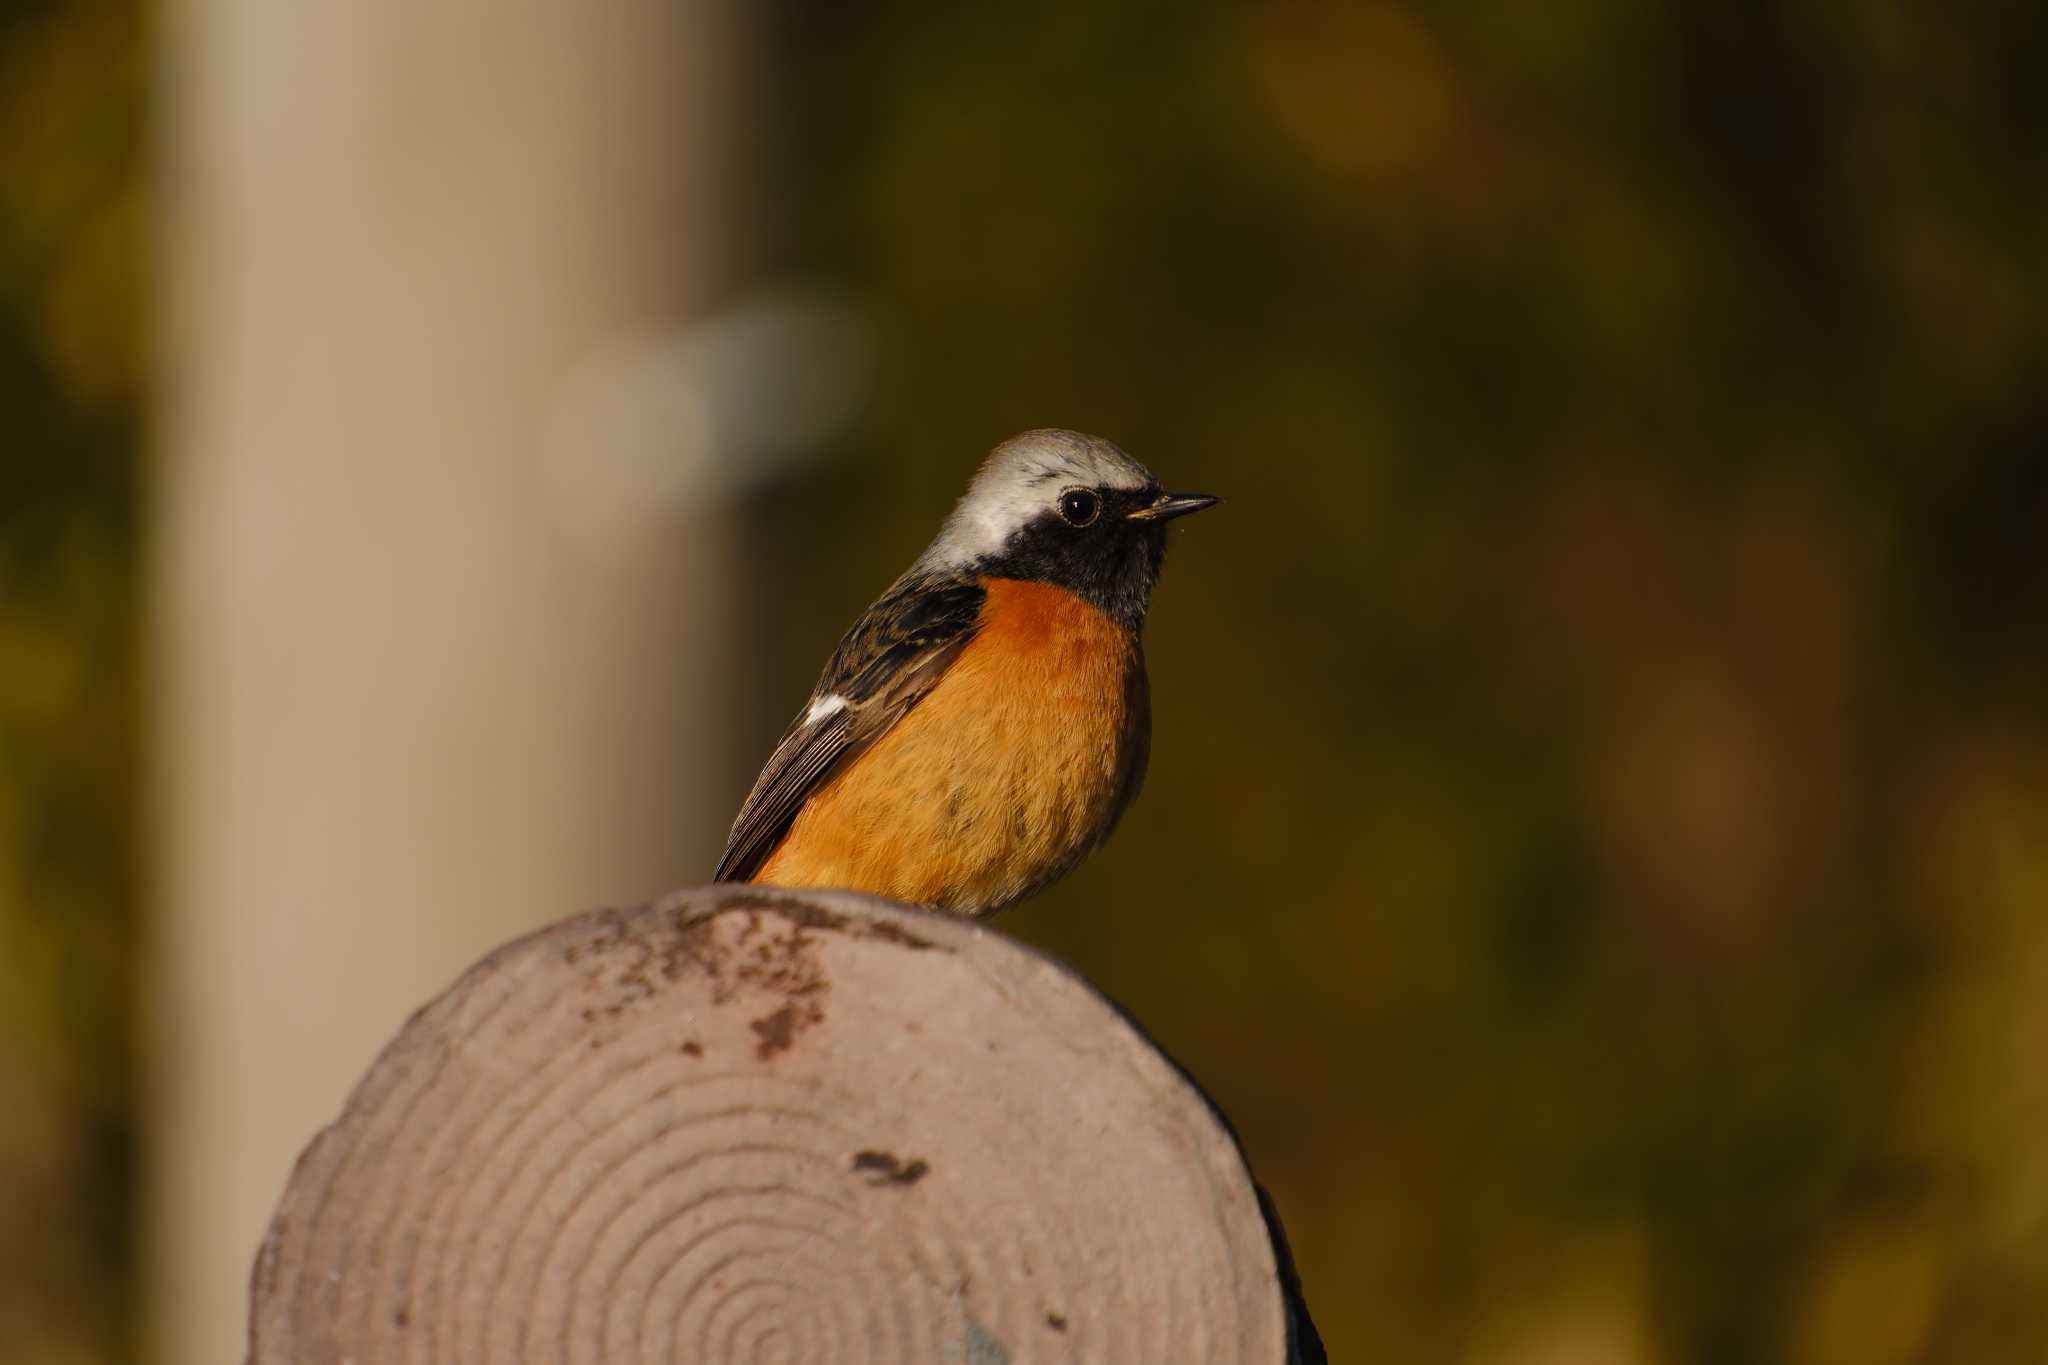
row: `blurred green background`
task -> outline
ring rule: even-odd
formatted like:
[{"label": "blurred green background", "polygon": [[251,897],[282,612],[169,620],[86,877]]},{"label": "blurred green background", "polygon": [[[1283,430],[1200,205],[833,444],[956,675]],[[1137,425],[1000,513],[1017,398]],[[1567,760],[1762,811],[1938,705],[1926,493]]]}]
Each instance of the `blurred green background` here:
[{"label": "blurred green background", "polygon": [[[1072,425],[1114,438],[1165,479],[1228,499],[1175,538],[1149,630],[1158,728],[1149,788],[1107,850],[1004,926],[1058,951],[1132,1010],[1228,1110],[1283,1213],[1333,1360],[1605,1362],[2010,1362],[2048,1358],[2048,11],[2028,3],[1173,4],[781,6],[772,28],[778,175],[770,264],[844,284],[873,307],[885,359],[864,419],[829,457],[761,492],[750,516],[778,617],[752,728],[763,753],[845,624],[913,556],[989,444],[1028,425]],[[136,844],[138,532],[147,461],[150,15],[121,0],[0,4],[0,1278],[0,1359],[118,1361],[136,1352],[142,920]]]},{"label": "blurred green background", "polygon": [[135,1324],[139,1093],[134,1032],[139,1014],[137,583],[150,215],[145,161],[148,67],[143,15],[124,0],[64,4],[0,0],[0,1361],[57,1365],[128,1358]]}]

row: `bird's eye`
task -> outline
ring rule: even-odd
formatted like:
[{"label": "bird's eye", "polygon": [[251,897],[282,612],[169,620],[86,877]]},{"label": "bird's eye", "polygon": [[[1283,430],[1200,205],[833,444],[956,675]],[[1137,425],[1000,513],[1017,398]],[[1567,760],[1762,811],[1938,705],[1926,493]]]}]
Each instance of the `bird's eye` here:
[{"label": "bird's eye", "polygon": [[1057,505],[1059,514],[1065,522],[1074,527],[1084,527],[1090,524],[1097,518],[1100,508],[1100,498],[1091,490],[1075,488],[1066,490],[1061,494]]}]

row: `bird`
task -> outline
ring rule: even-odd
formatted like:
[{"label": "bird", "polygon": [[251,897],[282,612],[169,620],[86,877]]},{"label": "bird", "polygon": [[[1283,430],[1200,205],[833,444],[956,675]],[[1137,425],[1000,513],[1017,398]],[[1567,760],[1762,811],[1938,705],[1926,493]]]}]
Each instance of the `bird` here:
[{"label": "bird", "polygon": [[934,909],[984,917],[1010,906],[1061,878],[1104,841],[1141,787],[1149,756],[1151,716],[1142,634],[1171,521],[1217,504],[1215,495],[1168,492],[1145,467],[1105,438],[1049,427],[1019,434],[995,446],[928,547],[842,637],[799,715],[789,724],[738,812],[713,881],[863,891]]}]

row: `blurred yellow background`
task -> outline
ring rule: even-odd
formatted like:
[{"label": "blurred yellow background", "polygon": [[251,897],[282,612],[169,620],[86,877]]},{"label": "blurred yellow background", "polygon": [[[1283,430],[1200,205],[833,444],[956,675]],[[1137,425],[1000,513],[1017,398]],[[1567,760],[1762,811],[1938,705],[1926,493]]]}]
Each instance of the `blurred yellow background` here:
[{"label": "blurred yellow background", "polygon": [[[610,133],[658,168],[670,116],[715,125],[744,222],[682,283],[618,286],[613,316],[675,331],[773,287],[850,326],[855,361],[806,368],[774,345],[760,364],[861,395],[783,439],[789,449],[656,531],[729,552],[688,582],[729,641],[709,720],[618,751],[687,772],[701,810],[632,775],[587,783],[666,842],[573,883],[486,919],[444,899],[404,907],[460,926],[408,1000],[524,926],[707,873],[731,810],[842,629],[918,550],[990,444],[1030,425],[1099,431],[1179,486],[1227,499],[1174,538],[1148,632],[1157,718],[1149,787],[1106,850],[1002,926],[1056,951],[1132,1011],[1229,1112],[1282,1214],[1333,1360],[1844,1365],[2048,1358],[2048,25],[2037,5],[1924,3],[1178,4],[788,4],[743,14],[745,76],[715,102],[625,110]],[[179,707],[155,699],[182,630],[155,577],[163,512],[195,445],[184,328],[155,320],[160,300],[209,295],[161,227],[206,191],[207,21],[227,0],[149,12],[123,0],[5,0],[0,23],[0,1361],[187,1359],[153,1324],[169,1293],[144,1252],[179,1235],[144,1223],[162,1105],[179,1108],[187,1074],[166,965],[190,939],[156,870],[180,860]],[[508,390],[491,446],[524,481],[561,412]],[[476,104],[401,106],[391,145],[431,139],[444,115],[490,146],[503,89]],[[432,213],[440,201],[400,174],[340,184],[335,211]],[[564,539],[625,536],[577,475],[534,494],[576,501]],[[533,249],[662,256],[669,239],[639,228],[590,243],[564,230]],[[524,212],[516,200],[434,239],[457,265]],[[317,89],[276,99],[356,99],[384,50],[366,42]],[[494,174],[517,186],[566,164],[507,132]],[[554,385],[618,329],[608,320],[533,364]],[[490,491],[428,507],[453,538],[496,516]],[[436,0],[481,54],[491,10]],[[623,91],[703,78],[653,61]],[[653,190],[618,220],[674,226]],[[420,311],[464,317],[459,280]],[[622,617],[618,638],[690,649]],[[361,1022],[374,1041],[403,1019],[380,1004]],[[575,96],[602,118],[614,95],[600,79]],[[603,178],[577,202],[608,222]]]}]

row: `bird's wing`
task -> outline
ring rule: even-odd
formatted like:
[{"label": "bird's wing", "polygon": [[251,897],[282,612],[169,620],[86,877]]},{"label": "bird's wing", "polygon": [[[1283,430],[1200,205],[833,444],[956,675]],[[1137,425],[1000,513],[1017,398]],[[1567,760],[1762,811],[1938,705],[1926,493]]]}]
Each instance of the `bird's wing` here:
[{"label": "bird's wing", "polygon": [[736,818],[713,880],[746,880],[756,873],[782,839],[806,801],[898,722],[928,693],[973,636],[986,592],[979,584],[957,577],[925,577],[898,584],[866,613],[840,642],[806,709],[789,725]]}]

